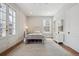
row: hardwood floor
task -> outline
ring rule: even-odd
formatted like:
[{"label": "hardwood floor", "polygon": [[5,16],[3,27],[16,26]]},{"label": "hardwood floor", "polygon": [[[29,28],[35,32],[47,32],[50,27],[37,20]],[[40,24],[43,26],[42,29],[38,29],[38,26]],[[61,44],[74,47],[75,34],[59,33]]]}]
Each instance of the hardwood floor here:
[{"label": "hardwood floor", "polygon": [[[44,45],[40,44],[24,44],[22,41],[18,43],[12,47],[0,54],[2,56],[4,56],[9,55],[7,56],[12,55],[17,56],[17,55],[21,56],[22,55],[27,55],[25,56],[30,55],[28,56],[33,55],[35,56],[38,55],[44,56],[43,55],[47,56],[45,55],[50,56],[57,56],[55,55],[60,56],[79,56],[79,53],[74,50],[71,48],[63,44],[58,44],[53,41],[53,39],[47,39],[47,40]],[[30,50],[30,48],[31,48],[31,49]],[[58,51],[58,52],[57,53],[57,51]],[[38,53],[37,54],[37,52],[38,52]]]},{"label": "hardwood floor", "polygon": [[24,41],[21,41],[19,42],[13,46],[9,48],[1,53],[0,52],[0,56],[5,56],[18,46]]},{"label": "hardwood floor", "polygon": [[71,56],[72,54],[67,51],[54,42],[53,39],[48,38],[46,39],[44,44],[39,44],[41,43],[37,44],[26,44],[22,43],[14,49],[8,54],[6,55],[9,56]]}]

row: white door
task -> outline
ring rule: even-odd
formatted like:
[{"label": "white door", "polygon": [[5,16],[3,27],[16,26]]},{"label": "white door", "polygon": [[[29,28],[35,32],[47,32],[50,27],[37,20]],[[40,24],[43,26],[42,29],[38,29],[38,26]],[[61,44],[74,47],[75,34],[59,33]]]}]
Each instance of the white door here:
[{"label": "white door", "polygon": [[6,15],[7,17],[6,12],[7,14],[6,10],[7,10],[6,4],[0,4],[0,52],[4,51],[8,46],[8,44],[6,32],[6,17],[7,19]]},{"label": "white door", "polygon": [[43,21],[43,33],[45,37],[51,37],[51,19],[49,18],[44,20]]},{"label": "white door", "polygon": [[[15,34],[15,25],[16,13],[15,11],[11,6],[7,5],[7,16],[8,14],[6,23],[7,29],[6,27],[7,33],[6,32],[8,39],[9,47],[12,46],[13,43],[15,43],[15,36],[14,38]],[[13,39],[14,39],[14,40],[13,41]]]},{"label": "white door", "polygon": [[14,13],[16,12],[12,11],[12,15],[11,13],[10,15],[11,11],[9,11],[9,5],[1,3],[0,4],[0,52],[4,51],[5,50],[9,47],[10,44],[9,43],[13,41],[11,40],[10,42],[10,40],[13,36],[15,33],[15,29],[14,31],[15,27],[15,23],[14,25],[15,22],[14,20],[15,18]]}]

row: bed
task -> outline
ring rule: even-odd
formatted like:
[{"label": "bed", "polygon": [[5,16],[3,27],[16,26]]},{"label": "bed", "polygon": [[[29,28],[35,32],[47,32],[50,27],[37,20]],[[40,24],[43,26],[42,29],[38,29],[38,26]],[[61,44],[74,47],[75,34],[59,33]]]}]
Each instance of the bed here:
[{"label": "bed", "polygon": [[43,33],[37,32],[33,32],[35,33],[31,33],[27,35],[24,41],[26,42],[24,43],[27,43],[31,41],[32,42],[40,42],[44,44],[45,37],[41,34]]}]

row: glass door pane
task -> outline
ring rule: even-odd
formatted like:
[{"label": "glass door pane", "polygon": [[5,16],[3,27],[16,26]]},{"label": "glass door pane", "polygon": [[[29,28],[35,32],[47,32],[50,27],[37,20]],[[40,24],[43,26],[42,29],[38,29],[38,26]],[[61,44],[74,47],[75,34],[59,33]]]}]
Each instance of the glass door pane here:
[{"label": "glass door pane", "polygon": [[8,29],[9,35],[14,35],[15,33],[15,23],[16,15],[15,11],[11,8],[9,6],[9,11],[8,22],[7,20],[8,24]]},{"label": "glass door pane", "polygon": [[50,31],[51,25],[51,20],[49,18],[48,20],[44,20],[43,23],[44,32],[50,32],[51,30]]}]

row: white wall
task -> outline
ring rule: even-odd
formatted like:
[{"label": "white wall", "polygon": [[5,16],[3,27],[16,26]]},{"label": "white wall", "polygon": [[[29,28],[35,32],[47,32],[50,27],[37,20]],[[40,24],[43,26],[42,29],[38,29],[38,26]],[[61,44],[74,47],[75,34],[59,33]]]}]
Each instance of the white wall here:
[{"label": "white wall", "polygon": [[9,48],[15,44],[23,39],[23,36],[26,23],[26,17],[23,13],[22,11],[21,13],[21,11],[17,6],[13,4],[8,4],[16,10],[16,17],[17,15],[16,22],[16,34],[11,36],[12,35],[7,35],[6,37],[2,38],[0,38],[0,53]]},{"label": "white wall", "polygon": [[42,29],[42,24],[43,26],[42,21],[44,18],[36,16],[30,16],[26,18],[28,18],[28,22],[27,20],[28,24],[29,29],[27,29],[31,32],[37,31],[41,31],[42,32],[43,27]]},{"label": "white wall", "polygon": [[[60,10],[59,11],[55,16],[56,20],[59,20],[64,19],[64,32],[65,36],[64,40],[64,44],[68,45],[70,47],[75,50],[79,52],[79,46],[78,48],[79,42],[79,26],[78,28],[79,22],[79,15],[78,17],[79,13],[79,4],[68,4],[65,6]],[[68,32],[70,32],[70,35],[68,35]]]},{"label": "white wall", "polygon": [[[77,51],[79,52],[79,45],[78,47],[79,43],[79,4],[78,4],[74,6],[68,10],[67,11],[65,15],[65,24],[64,22],[65,26],[65,27],[64,31],[66,32],[66,35],[68,39],[65,39],[65,43],[67,43],[67,45],[71,47]],[[67,34],[67,32],[70,32],[70,35]]]}]

